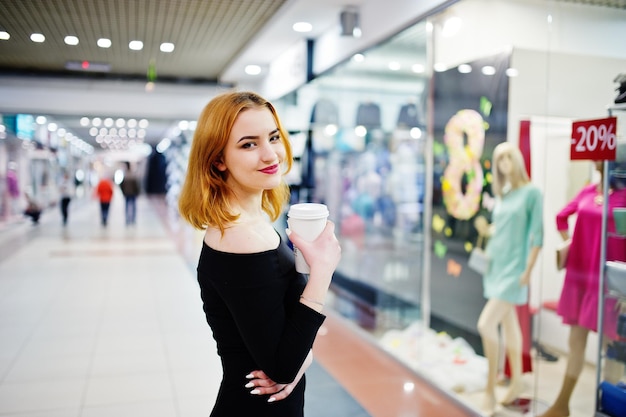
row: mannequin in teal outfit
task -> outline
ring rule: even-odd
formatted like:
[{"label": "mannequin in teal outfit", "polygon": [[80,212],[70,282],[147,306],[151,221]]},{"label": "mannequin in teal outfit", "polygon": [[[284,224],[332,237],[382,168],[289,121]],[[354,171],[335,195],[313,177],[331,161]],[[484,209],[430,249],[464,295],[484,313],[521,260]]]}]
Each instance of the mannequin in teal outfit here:
[{"label": "mannequin in teal outfit", "polygon": [[492,165],[493,173],[493,181],[492,188],[496,197],[496,204],[492,215],[493,222],[490,226],[482,216],[475,220],[475,225],[480,235],[489,238],[486,251],[491,261],[489,268],[483,277],[484,296],[488,300],[479,318],[477,327],[482,339],[484,353],[488,363],[488,372],[482,409],[486,415],[494,415],[497,401],[495,391],[499,359],[499,335],[498,328],[501,327],[504,336],[507,356],[511,370],[511,377],[508,391],[500,401],[504,405],[515,400],[524,389],[522,378],[522,336],[515,306],[528,302],[528,288],[531,272],[541,248],[543,239],[542,197],[539,189],[530,184],[521,153],[518,148],[507,142],[498,145],[494,150]]}]

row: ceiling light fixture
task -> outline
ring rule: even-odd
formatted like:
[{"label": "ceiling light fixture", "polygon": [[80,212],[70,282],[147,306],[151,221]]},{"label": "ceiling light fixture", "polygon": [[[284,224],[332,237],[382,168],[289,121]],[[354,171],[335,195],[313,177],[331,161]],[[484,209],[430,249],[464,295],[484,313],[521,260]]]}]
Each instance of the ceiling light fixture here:
[{"label": "ceiling light fixture", "polygon": [[411,67],[412,72],[417,73],[424,73],[425,71],[425,66],[421,64],[413,64]]},{"label": "ceiling light fixture", "polygon": [[487,66],[482,67],[481,72],[485,75],[494,75],[496,72],[496,68],[492,66],[487,65]]},{"label": "ceiling light fixture", "polygon": [[465,74],[470,73],[472,72],[472,68],[471,65],[467,64],[462,64],[458,66],[458,72],[461,73]]},{"label": "ceiling light fixture", "polygon": [[8,32],[4,31],[0,31],[0,40],[9,40],[10,38],[10,34]]},{"label": "ceiling light fixture", "polygon": [[401,69],[401,65],[399,62],[395,61],[392,61],[388,63],[388,68],[393,71],[397,71]]},{"label": "ceiling light fixture", "polygon": [[302,33],[307,33],[312,31],[313,27],[311,23],[307,22],[297,22],[293,24],[292,28],[295,32]]},{"label": "ceiling light fixture", "polygon": [[134,40],[130,42],[129,43],[129,49],[138,51],[143,49],[143,43],[142,41]]},{"label": "ceiling light fixture", "polygon": [[76,36],[70,35],[66,36],[65,35],[64,42],[68,45],[74,46],[79,44],[79,40]]},{"label": "ceiling light fixture", "polygon": [[247,65],[244,70],[245,70],[245,73],[249,75],[257,75],[261,73],[261,67],[258,65]]},{"label": "ceiling light fixture", "polygon": [[45,37],[43,34],[39,33],[34,33],[30,35],[31,42],[32,41],[38,43],[42,43],[45,41]]},{"label": "ceiling light fixture", "polygon": [[512,77],[516,77],[519,75],[519,71],[517,69],[513,68],[507,68],[505,72],[507,76]]},{"label": "ceiling light fixture", "polygon": [[363,62],[365,60],[365,56],[363,54],[359,53],[358,53],[354,55],[353,55],[351,59],[355,62]]},{"label": "ceiling light fixture", "polygon": [[168,42],[165,42],[160,45],[160,51],[166,53],[170,53],[174,51],[175,47],[176,46],[172,43]]},{"label": "ceiling light fixture", "polygon": [[97,40],[97,45],[102,48],[108,48],[110,47],[112,43],[110,39],[106,38],[101,38]]}]

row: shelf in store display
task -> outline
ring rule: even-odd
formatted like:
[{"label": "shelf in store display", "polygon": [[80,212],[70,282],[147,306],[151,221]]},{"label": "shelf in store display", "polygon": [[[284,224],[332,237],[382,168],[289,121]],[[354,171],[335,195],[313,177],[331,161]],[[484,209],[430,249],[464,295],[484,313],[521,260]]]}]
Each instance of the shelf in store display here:
[{"label": "shelf in store display", "polygon": [[619,296],[626,297],[626,262],[614,261],[609,261],[605,263],[606,269],[606,274],[608,289],[613,292],[618,294]]}]

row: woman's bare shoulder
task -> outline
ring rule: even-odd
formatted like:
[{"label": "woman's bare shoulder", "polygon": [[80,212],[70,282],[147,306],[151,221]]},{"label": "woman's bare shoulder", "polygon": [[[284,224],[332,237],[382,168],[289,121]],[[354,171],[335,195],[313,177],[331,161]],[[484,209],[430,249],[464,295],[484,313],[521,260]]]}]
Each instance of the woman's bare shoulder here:
[{"label": "woman's bare shoulder", "polygon": [[276,249],[281,239],[274,229],[271,224],[258,223],[260,224],[235,224],[226,228],[223,235],[221,233],[219,229],[211,228],[207,228],[204,239],[205,243],[210,247],[221,252],[234,253],[256,253]]}]

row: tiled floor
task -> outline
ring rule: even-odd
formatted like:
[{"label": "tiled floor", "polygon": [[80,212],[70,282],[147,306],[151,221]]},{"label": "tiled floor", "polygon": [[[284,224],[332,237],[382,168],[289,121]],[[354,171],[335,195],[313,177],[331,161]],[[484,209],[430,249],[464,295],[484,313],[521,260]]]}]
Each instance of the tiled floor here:
[{"label": "tiled floor", "polygon": [[[38,227],[24,221],[0,228],[0,417],[89,417],[112,416],[191,417],[208,416],[220,379],[220,363],[201,308],[194,270],[202,236],[174,221],[160,200],[139,199],[138,225],[128,228],[124,225],[122,203],[119,197],[111,208],[110,226],[105,229],[100,226],[96,201],[74,201],[70,207],[70,224],[63,229],[57,207],[46,210]],[[472,406],[460,406],[446,394],[426,383],[413,372],[375,347],[364,332],[333,311],[328,311],[328,318],[314,347],[316,361],[308,373],[306,417],[357,417],[466,416],[477,415]]]}]

